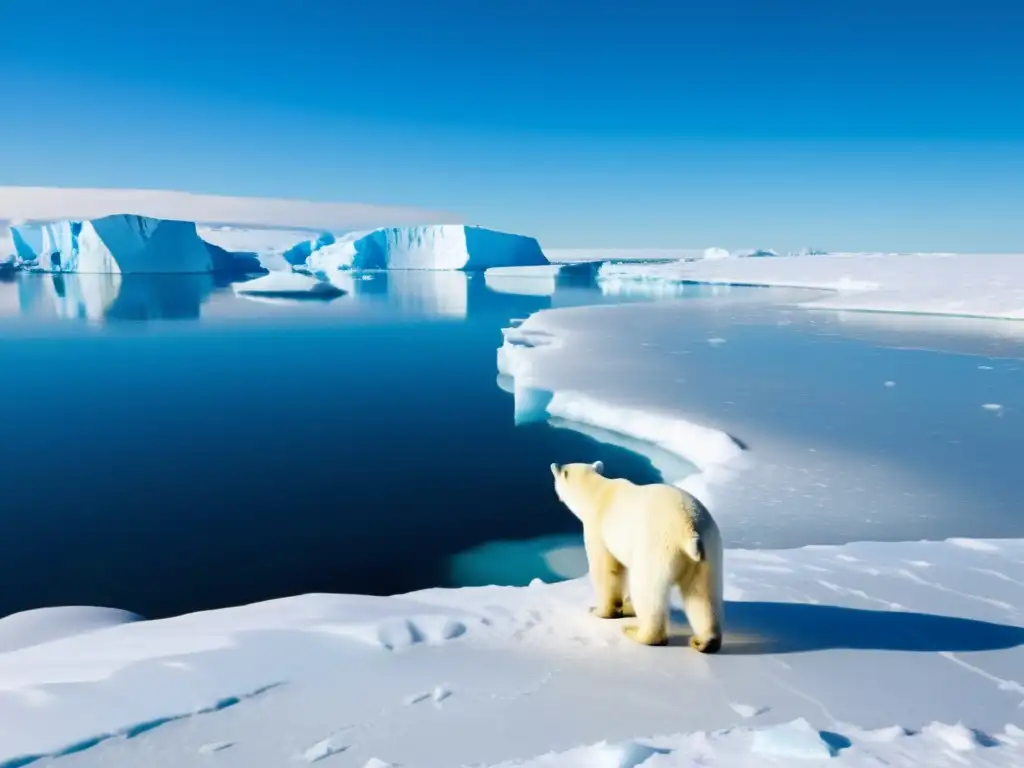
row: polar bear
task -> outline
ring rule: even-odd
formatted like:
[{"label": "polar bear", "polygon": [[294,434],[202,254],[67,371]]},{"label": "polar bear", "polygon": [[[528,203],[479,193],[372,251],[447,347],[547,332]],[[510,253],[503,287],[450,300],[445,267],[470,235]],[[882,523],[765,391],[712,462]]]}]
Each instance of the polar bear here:
[{"label": "polar bear", "polygon": [[692,632],[691,647],[703,653],[715,653],[721,649],[724,606],[722,541],[716,522],[700,501],[678,488],[664,484],[637,485],[628,480],[604,478],[602,461],[593,463],[551,464],[557,496],[582,523],[589,573],[599,602],[593,612],[602,619],[634,614],[638,620],[636,627],[627,627],[624,632],[636,642],[648,645],[667,645],[670,589],[677,585]]}]

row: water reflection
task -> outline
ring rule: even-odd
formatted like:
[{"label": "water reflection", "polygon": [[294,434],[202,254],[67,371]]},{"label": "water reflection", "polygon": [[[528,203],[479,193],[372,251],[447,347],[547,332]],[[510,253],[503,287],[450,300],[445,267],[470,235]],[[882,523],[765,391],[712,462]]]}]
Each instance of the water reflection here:
[{"label": "water reflection", "polygon": [[201,306],[215,288],[214,278],[207,274],[150,275],[146,274],[41,274],[21,276],[17,281],[17,297],[20,314],[40,319],[52,318],[92,322],[115,321],[141,321],[157,319],[195,319],[200,316]]},{"label": "water reflection", "polygon": [[236,296],[229,281],[211,274],[62,274],[20,273],[0,285],[0,316],[17,316],[34,320],[66,320],[98,324],[121,321],[185,320],[264,317],[276,320],[289,316],[364,314],[370,303],[389,313],[444,320],[464,320],[475,314],[500,314],[507,319],[554,306],[596,303],[604,298],[594,285],[591,271],[575,269],[556,277],[509,277],[510,269],[496,279],[482,272],[440,271],[357,271],[332,273],[330,282],[345,293],[337,302],[309,302],[305,296],[275,296],[271,302],[260,296]]}]

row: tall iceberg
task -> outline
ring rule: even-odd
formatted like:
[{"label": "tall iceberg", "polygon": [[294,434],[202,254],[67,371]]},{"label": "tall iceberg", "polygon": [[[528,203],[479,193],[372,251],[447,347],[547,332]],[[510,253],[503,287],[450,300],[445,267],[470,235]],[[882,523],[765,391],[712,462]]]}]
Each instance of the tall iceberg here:
[{"label": "tall iceberg", "polygon": [[160,219],[128,214],[118,214],[81,221],[68,220],[37,224],[11,225],[10,230],[16,254],[20,261],[33,264],[41,271],[59,273],[142,274],[147,273],[205,273],[225,271],[248,271],[265,272],[253,254],[234,254],[207,243],[199,237],[195,223]]},{"label": "tall iceberg", "polygon": [[323,237],[300,244],[290,251],[292,260],[305,255],[305,266],[311,271],[328,275],[338,270],[354,269],[427,270],[482,270],[494,267],[527,266],[545,265],[549,263],[536,238],[465,225],[429,225],[416,227],[386,228],[346,234],[337,238]]}]

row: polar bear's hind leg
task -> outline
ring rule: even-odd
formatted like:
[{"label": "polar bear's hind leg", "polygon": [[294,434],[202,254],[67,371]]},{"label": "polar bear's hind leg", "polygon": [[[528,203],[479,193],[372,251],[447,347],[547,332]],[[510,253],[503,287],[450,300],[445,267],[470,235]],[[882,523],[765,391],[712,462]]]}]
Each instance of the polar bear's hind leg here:
[{"label": "polar bear's hind leg", "polygon": [[637,626],[624,628],[625,634],[637,643],[655,646],[666,645],[668,641],[668,625],[670,578],[666,579],[659,569],[642,566],[636,570],[629,573],[629,593],[637,620]]},{"label": "polar bear's hind leg", "polygon": [[714,577],[706,563],[702,563],[691,569],[678,580],[677,585],[681,594],[684,610],[692,632],[690,646],[701,653],[717,653],[721,648],[722,643],[720,618],[718,614],[713,586],[709,580]]}]

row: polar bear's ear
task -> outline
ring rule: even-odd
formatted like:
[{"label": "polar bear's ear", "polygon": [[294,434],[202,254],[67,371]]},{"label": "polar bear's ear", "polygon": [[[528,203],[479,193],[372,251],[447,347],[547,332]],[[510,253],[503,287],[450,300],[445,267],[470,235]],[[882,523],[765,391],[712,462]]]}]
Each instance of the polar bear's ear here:
[{"label": "polar bear's ear", "polygon": [[550,468],[553,476],[557,477],[560,471],[560,466],[556,463],[551,463]]},{"label": "polar bear's ear", "polygon": [[599,460],[592,463],[592,467],[595,472],[599,474],[603,473],[604,466],[602,461]]}]

